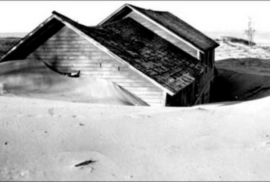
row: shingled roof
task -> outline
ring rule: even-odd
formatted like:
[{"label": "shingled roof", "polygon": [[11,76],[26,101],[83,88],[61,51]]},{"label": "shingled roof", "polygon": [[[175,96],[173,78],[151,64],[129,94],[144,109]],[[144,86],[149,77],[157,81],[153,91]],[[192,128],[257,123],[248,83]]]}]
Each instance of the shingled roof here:
[{"label": "shingled roof", "polygon": [[[28,35],[17,45],[12,48],[6,55],[1,58],[1,61],[15,59],[23,59],[32,51],[38,47],[41,43],[45,41],[67,23],[89,38],[97,42],[106,49],[113,55],[120,60],[123,61],[145,76],[159,85],[171,95],[175,94],[183,88],[193,82],[204,73],[206,66],[201,62],[175,46],[166,40],[160,37],[134,20],[129,18],[103,26],[89,27],[82,25],[61,14],[54,11],[53,14],[56,17],[50,17],[36,29]],[[41,37],[40,32],[44,32]]]},{"label": "shingled roof", "polygon": [[107,25],[95,27],[89,27],[79,24],[56,12],[53,13],[58,16],[63,20],[71,24],[96,41],[126,62],[167,89],[174,93],[174,94],[191,83],[203,73],[205,69],[205,65],[198,60],[157,35],[134,20],[129,18],[113,23]]},{"label": "shingled roof", "polygon": [[123,17],[128,13],[130,13],[130,11],[135,10],[144,15],[165,28],[176,35],[195,46],[196,47],[201,50],[204,51],[215,48],[219,45],[215,42],[215,41],[205,35],[190,25],[169,12],[156,11],[148,9],[145,9],[128,4],[125,4],[122,8],[116,12],[103,22],[101,22],[106,24],[107,21],[114,21],[114,16],[118,16]]}]

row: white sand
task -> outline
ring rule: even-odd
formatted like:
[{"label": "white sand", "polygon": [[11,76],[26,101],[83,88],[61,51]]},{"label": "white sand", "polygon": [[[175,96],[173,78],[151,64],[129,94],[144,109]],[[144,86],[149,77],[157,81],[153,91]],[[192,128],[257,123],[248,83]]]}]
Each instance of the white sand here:
[{"label": "white sand", "polygon": [[[104,180],[135,180],[176,180],[195,181],[208,180],[222,181],[235,180],[270,180],[270,156],[270,97],[241,103],[231,102],[184,108],[160,108],[141,106],[122,106],[126,105],[141,105],[141,101],[116,85],[108,82],[91,78],[68,78],[53,72],[39,62],[32,62],[26,59],[26,62],[1,63],[0,69],[0,180],[52,180],[56,181],[63,180]],[[85,165],[75,166],[85,161]],[[239,81],[244,78],[240,74]]]},{"label": "white sand", "polygon": [[262,46],[258,45],[251,47],[248,46],[240,43],[226,42],[222,41],[218,41],[218,42],[220,45],[215,51],[215,58],[217,61],[225,59],[234,58],[255,58],[266,59],[270,59],[270,52],[269,48]]},{"label": "white sand", "polygon": [[97,103],[101,103],[123,105],[146,105],[143,101],[138,98],[117,85],[108,81],[91,77],[85,77],[73,78],[64,76],[57,73],[48,68],[42,61],[34,60],[15,60],[17,61],[12,61],[0,63],[0,94],[5,95],[41,98],[56,100],[63,100],[76,102]]},{"label": "white sand", "polygon": [[[241,103],[234,103],[222,106],[222,104],[184,108],[165,108],[97,105],[11,97],[1,97],[0,98],[0,108],[1,112],[0,119],[0,180],[7,180],[270,180],[270,125],[269,118],[270,98]],[[88,160],[96,161],[85,166],[75,167],[75,165]]]}]

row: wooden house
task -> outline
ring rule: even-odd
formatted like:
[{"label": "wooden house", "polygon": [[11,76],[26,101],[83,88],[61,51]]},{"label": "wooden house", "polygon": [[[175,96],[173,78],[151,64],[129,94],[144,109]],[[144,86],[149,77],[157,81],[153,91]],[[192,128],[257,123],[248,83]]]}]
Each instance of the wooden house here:
[{"label": "wooden house", "polygon": [[22,59],[30,59],[34,61],[42,61],[59,72],[62,73],[77,73],[78,71],[83,75],[106,79],[119,85],[151,106],[189,106],[201,103],[207,103],[209,99],[210,86],[214,75],[213,71],[214,63],[214,49],[218,44],[175,16],[167,12],[159,12],[140,8],[126,4],[98,25],[93,27],[84,26],[54,11],[51,16],[30,33],[3,56],[0,61],[6,61]]}]

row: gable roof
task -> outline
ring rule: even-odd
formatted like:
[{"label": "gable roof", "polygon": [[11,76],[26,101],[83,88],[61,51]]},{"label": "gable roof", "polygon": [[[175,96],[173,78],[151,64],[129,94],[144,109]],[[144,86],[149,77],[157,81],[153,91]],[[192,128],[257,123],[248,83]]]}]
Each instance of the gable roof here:
[{"label": "gable roof", "polygon": [[108,49],[123,60],[138,70],[175,94],[183,88],[190,84],[204,72],[206,66],[201,62],[184,51],[180,49],[143,26],[131,18],[127,18],[107,25],[94,27],[89,27],[79,24],[56,12],[53,13],[67,21],[87,35]]},{"label": "gable roof", "polygon": [[135,10],[136,11],[144,15],[157,23],[168,30],[172,33],[178,36],[186,41],[190,43],[194,46],[203,51],[216,48],[219,44],[196,29],[190,25],[169,12],[156,11],[147,9],[145,9],[128,4],[126,4],[110,16],[98,25],[100,25],[110,23],[122,17],[122,18],[126,15]]},{"label": "gable roof", "polygon": [[9,60],[23,59],[25,58],[33,51],[39,46],[41,45],[50,37],[56,32],[58,31],[65,26],[62,22],[60,22],[54,18],[53,19],[53,15],[52,15],[39,25],[32,31],[29,33],[16,44],[12,47],[0,58],[0,62],[3,62]]},{"label": "gable roof", "polygon": [[[81,32],[88,37],[100,44],[100,46],[105,48],[112,54],[117,56],[121,60],[149,79],[157,84],[171,95],[173,95],[191,83],[203,73],[206,66],[198,60],[157,35],[134,20],[129,18],[107,25],[95,27],[88,27],[80,24],[54,11],[52,15],[57,16],[46,23],[51,25],[51,21],[60,21],[63,25],[67,23],[77,30]],[[43,39],[42,36],[38,36],[34,33],[24,40],[22,44],[30,39],[36,39],[34,40]],[[14,53],[14,50],[8,53],[11,58]],[[18,47],[16,52],[25,52]],[[41,31],[42,27],[48,26],[46,24],[36,31],[37,32]],[[23,54],[16,56],[24,56]],[[33,47],[33,44],[28,46]],[[35,44],[36,47],[39,44]]]}]

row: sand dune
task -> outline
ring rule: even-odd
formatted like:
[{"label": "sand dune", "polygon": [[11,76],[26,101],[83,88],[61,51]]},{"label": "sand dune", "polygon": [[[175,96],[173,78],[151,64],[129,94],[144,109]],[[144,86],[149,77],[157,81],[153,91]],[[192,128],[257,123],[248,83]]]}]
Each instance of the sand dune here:
[{"label": "sand dune", "polygon": [[[270,83],[268,73],[264,71],[257,74],[258,69],[257,61],[252,59],[248,62],[241,63],[236,60],[218,63],[218,69],[225,81],[220,80],[219,90],[215,92],[217,96],[226,96],[226,101],[257,99],[252,101],[240,102],[223,102],[186,108],[176,107],[130,107],[125,105],[143,105],[140,100],[122,88],[112,83],[92,78],[69,78],[52,71],[42,62],[27,60],[20,60],[12,62],[0,63],[0,146],[0,180],[36,180],[58,180],[78,181],[87,180],[134,181],[145,180],[210,181],[231,181],[238,180],[245,181],[270,180],[270,124],[269,119],[270,97],[268,97]],[[246,71],[252,66],[252,75]],[[265,60],[261,66],[267,70]]]},{"label": "sand dune", "polygon": [[270,176],[269,170],[270,164],[270,129],[269,116],[270,98],[242,103],[236,103],[225,106],[212,105],[187,108],[164,108],[97,105],[23,98],[1,96],[0,101],[0,108],[1,112],[0,119],[0,180],[7,180],[151,180],[213,180],[217,181],[224,180],[268,180]]},{"label": "sand dune", "polygon": [[212,92],[212,102],[237,101],[242,101],[256,99],[265,97],[270,96],[270,61],[269,63],[270,54],[269,47],[255,46],[250,47],[246,45],[239,43],[234,43],[220,40],[219,42],[221,46],[217,48],[216,53],[216,67],[219,74],[215,79],[215,83]]},{"label": "sand dune", "polygon": [[12,95],[28,97],[44,98],[46,99],[63,100],[76,102],[99,103],[133,105],[145,105],[145,103],[127,91],[115,84],[105,80],[88,77],[83,77],[75,78],[67,77],[53,71],[45,65],[42,61],[28,60],[15,60],[17,61],[12,61],[0,63],[0,94]]},{"label": "sand dune", "polygon": [[266,59],[270,59],[270,52],[269,47],[265,46],[255,45],[257,46],[250,47],[247,45],[240,43],[233,42],[227,41],[223,41],[219,39],[218,43],[221,45],[216,49],[215,58],[217,60],[229,59],[236,58],[253,58]]},{"label": "sand dune", "polygon": [[248,73],[245,71],[238,71],[240,70],[235,71],[235,69],[225,68],[218,68],[218,72],[219,74],[215,79],[215,83],[212,92],[212,100],[213,102],[236,101],[243,101],[257,99],[265,97],[270,96],[270,78],[269,74],[265,75],[258,73]]}]

